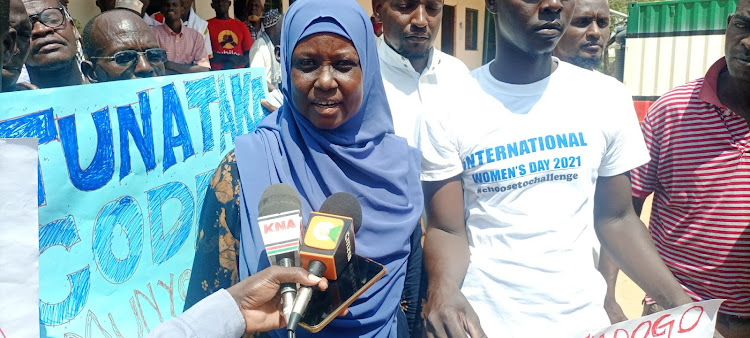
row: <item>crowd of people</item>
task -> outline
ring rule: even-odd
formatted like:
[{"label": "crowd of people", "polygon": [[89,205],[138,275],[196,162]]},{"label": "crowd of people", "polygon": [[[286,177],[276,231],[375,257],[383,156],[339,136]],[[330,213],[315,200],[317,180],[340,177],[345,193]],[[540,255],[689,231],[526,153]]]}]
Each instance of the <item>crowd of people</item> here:
[{"label": "crowd of people", "polygon": [[230,0],[211,0],[217,16],[207,21],[199,17],[192,8],[194,0],[166,0],[160,2],[159,11],[148,16],[145,9],[150,5],[150,0],[97,0],[96,5],[102,11],[82,28],[67,10],[68,1],[52,0],[10,0],[10,28],[16,36],[15,51],[8,62],[3,65],[3,91],[9,91],[59,87],[91,83],[247,67],[251,65],[269,68],[267,76],[270,92],[281,82],[277,49],[279,35],[273,33],[281,15],[278,10],[263,11],[263,0],[248,0],[246,8],[251,11],[248,16],[238,13],[245,21],[229,17]]},{"label": "crowd of people", "polygon": [[[86,24],[81,37],[60,0],[10,0],[9,13],[0,6],[0,55],[3,59],[3,90],[43,88],[188,72],[264,66],[274,104],[263,102],[271,112],[251,134],[240,136],[211,179],[200,216],[198,240],[184,314],[159,326],[153,336],[232,336],[284,327],[284,320],[278,309],[278,283],[291,281],[326,288],[326,282],[297,270],[269,269],[257,223],[257,203],[265,187],[273,183],[288,183],[300,193],[304,215],[317,209],[332,192],[349,192],[362,204],[363,221],[357,236],[357,253],[386,265],[387,274],[318,334],[327,337],[486,337],[579,337],[627,319],[614,297],[615,280],[620,268],[646,292],[644,315],[700,300],[725,298],[718,317],[715,337],[750,337],[750,196],[748,151],[750,142],[750,0],[738,0],[736,12],[728,17],[724,54],[703,77],[674,89],[653,104],[640,128],[629,91],[615,79],[595,71],[610,40],[608,3],[604,0],[485,0],[496,24],[496,59],[472,71],[456,58],[432,47],[442,22],[443,0],[373,0],[372,16],[352,0],[297,0],[283,17],[275,11],[264,12],[261,0],[249,0],[244,7],[246,23],[228,18],[228,0],[213,0],[216,18],[202,22],[186,0],[163,0],[160,12],[150,16],[143,13],[149,1],[97,0],[103,12]],[[645,197],[655,194],[649,230],[638,218]],[[18,81],[26,68],[30,82]]]}]

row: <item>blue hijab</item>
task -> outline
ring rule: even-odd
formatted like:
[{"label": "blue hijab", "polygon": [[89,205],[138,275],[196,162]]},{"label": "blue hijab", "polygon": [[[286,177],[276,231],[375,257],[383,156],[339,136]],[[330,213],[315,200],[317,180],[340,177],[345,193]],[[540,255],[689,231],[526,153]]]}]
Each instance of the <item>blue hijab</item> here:
[{"label": "blue hijab", "polygon": [[[403,288],[407,258],[410,252],[409,239],[417,224],[423,208],[423,198],[419,177],[420,153],[403,139],[393,134],[393,124],[382,81],[374,36],[369,17],[354,0],[300,0],[293,4],[284,18],[281,38],[283,106],[263,120],[254,133],[236,137],[236,156],[242,185],[241,204],[242,231],[241,235],[240,274],[243,278],[267,267],[268,263],[257,222],[259,198],[266,187],[275,183],[286,183],[296,188],[301,197],[304,217],[314,210],[318,210],[326,198],[335,192],[346,192],[356,196],[362,206],[363,218],[362,225],[356,236],[356,253],[386,265],[387,274],[359,298],[349,309],[349,314],[334,320],[318,336],[331,337],[394,337],[396,330],[396,314]],[[297,111],[292,102],[291,55],[298,42],[310,35],[323,32],[334,33],[352,41],[360,59],[363,83],[363,100],[358,112],[342,125],[332,130],[318,129]],[[311,334],[300,329],[297,334],[302,338]]]}]

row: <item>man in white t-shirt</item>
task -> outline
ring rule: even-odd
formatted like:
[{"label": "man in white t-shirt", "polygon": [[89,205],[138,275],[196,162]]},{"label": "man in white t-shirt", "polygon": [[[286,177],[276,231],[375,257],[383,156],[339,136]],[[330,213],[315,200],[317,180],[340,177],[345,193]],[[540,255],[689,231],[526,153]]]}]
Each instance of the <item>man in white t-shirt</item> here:
[{"label": "man in white t-shirt", "polygon": [[633,210],[627,172],[649,160],[628,91],[612,78],[553,59],[552,51],[570,21],[575,0],[486,0],[487,9],[494,14],[497,36],[496,60],[471,73],[490,97],[476,109],[426,115],[422,139],[423,164],[422,171],[429,223],[425,241],[425,263],[429,276],[428,302],[425,308],[427,337],[461,336],[467,332],[473,337],[491,336],[504,337],[582,337],[610,324],[603,306],[606,284],[591,262],[591,240],[588,227],[595,227],[604,248],[636,283],[668,308],[691,302],[659,257],[647,231]]},{"label": "man in white t-shirt", "polygon": [[[461,84],[471,81],[468,68],[459,60],[432,47],[438,33],[442,18],[443,0],[406,1],[402,0],[373,0],[373,18],[376,23],[382,23],[382,36],[384,43],[379,44],[378,51],[382,76],[393,120],[396,135],[406,138],[411,146],[418,147],[420,126],[423,114],[439,110],[446,110],[450,101],[471,100],[472,93],[468,91],[469,87]],[[479,88],[474,86],[474,93],[479,92]]]}]

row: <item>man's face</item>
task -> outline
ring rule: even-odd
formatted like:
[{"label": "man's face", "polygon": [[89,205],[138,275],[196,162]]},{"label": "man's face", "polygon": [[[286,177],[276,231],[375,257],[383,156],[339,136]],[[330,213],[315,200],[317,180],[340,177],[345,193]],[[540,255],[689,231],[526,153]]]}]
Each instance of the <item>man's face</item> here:
[{"label": "man's face", "polygon": [[388,44],[401,55],[407,58],[422,57],[426,56],[433,44],[442,19],[443,0],[381,0],[375,5],[375,10],[381,22],[384,39]]},{"label": "man's face", "polygon": [[735,79],[750,84],[750,0],[739,0],[736,12],[729,18],[726,32],[725,47],[725,57],[730,76]]},{"label": "man's face", "polygon": [[[155,36],[149,26],[140,18],[131,13],[121,11],[117,14],[97,18],[92,37],[93,44],[99,47],[93,56],[104,57],[113,56],[119,52],[128,51],[144,52],[150,49],[156,49],[160,48]],[[132,63],[119,65],[115,59],[89,59],[84,71],[91,82],[102,82],[159,76],[163,76],[165,72],[164,63],[150,61],[146,54],[139,54]]]},{"label": "man's face", "polygon": [[568,25],[575,7],[575,0],[486,0],[487,9],[494,14],[499,38],[508,42],[525,53],[532,55],[546,54],[551,53]]},{"label": "man's face", "polygon": [[172,21],[178,20],[182,18],[182,9],[181,0],[163,0],[161,8],[161,12],[165,17],[165,19]]},{"label": "man's face", "polygon": [[260,20],[263,13],[263,5],[261,1],[262,0],[252,0],[248,1],[247,6],[248,20],[252,21],[256,21]]},{"label": "man's face", "polygon": [[187,15],[192,7],[193,3],[193,0],[180,0],[180,3],[182,7],[182,11],[183,15]]},{"label": "man's face", "polygon": [[230,0],[212,0],[212,9],[213,7],[217,14],[217,16],[218,16],[220,12],[222,15],[226,15],[228,13],[231,2]]},{"label": "man's face", "polygon": [[[35,17],[32,21],[32,37],[30,49],[31,53],[25,63],[30,67],[44,68],[54,67],[65,62],[69,62],[75,58],[77,53],[77,39],[74,31],[75,27],[60,9],[60,3],[56,0],[24,0],[24,4],[30,17]],[[49,27],[48,25],[54,25],[49,23],[54,21],[61,22],[57,27]],[[48,26],[44,24],[39,20],[47,20]]]},{"label": "man's face", "polygon": [[96,4],[100,9],[101,13],[111,10],[115,8],[115,0],[96,0]]},{"label": "man's face", "polygon": [[608,3],[604,0],[578,0],[569,26],[554,51],[554,55],[567,62],[570,62],[584,68],[592,69],[598,66],[601,61],[604,49],[609,39],[610,31],[609,25],[610,19]]},{"label": "man's face", "polygon": [[31,41],[31,36],[32,28],[25,8],[21,0],[10,0],[10,30],[16,32],[17,39],[16,42],[16,50],[10,61],[3,66],[2,73],[2,85],[7,88],[15,83],[20,75],[22,67],[29,54],[29,49]]}]

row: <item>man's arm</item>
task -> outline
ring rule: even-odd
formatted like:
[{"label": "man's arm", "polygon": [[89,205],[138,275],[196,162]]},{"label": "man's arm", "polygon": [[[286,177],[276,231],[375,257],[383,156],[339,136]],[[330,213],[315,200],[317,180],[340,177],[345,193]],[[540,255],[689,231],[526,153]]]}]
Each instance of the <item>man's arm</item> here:
[{"label": "man's arm", "polygon": [[687,295],[661,259],[646,228],[635,213],[632,205],[630,180],[626,173],[611,177],[599,177],[596,187],[595,198],[595,204],[599,206],[594,210],[594,220],[595,228],[603,249],[608,251],[612,258],[623,271],[660,305],[667,309],[692,302],[691,298]]},{"label": "man's arm", "polygon": [[616,300],[616,285],[619,269],[606,250],[602,249],[600,252],[599,262],[597,268],[604,278],[607,286],[607,289],[604,301],[604,308],[612,324],[629,320]]},{"label": "man's arm", "polygon": [[459,290],[465,276],[469,262],[470,256],[464,218],[463,190],[459,175],[443,181],[423,183],[429,222],[425,237],[424,250],[424,260],[428,275],[429,282],[425,312],[425,329],[428,337],[463,337],[467,332],[474,338],[486,336],[480,325],[478,317],[465,297]]}]

